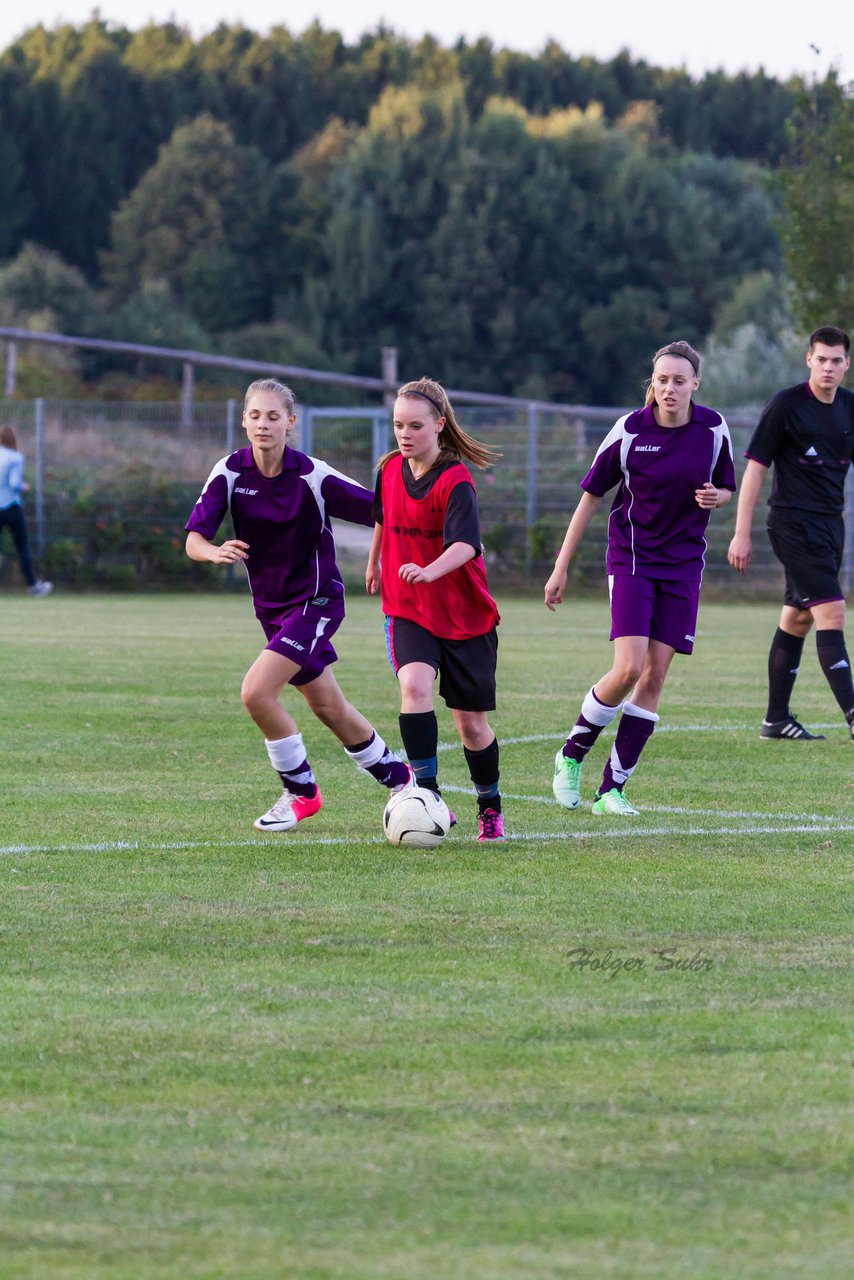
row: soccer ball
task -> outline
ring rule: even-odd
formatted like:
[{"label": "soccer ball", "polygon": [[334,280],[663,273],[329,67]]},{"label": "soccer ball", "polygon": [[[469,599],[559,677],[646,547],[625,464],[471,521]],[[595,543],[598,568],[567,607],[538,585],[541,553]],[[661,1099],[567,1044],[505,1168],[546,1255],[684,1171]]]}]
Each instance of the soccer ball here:
[{"label": "soccer ball", "polygon": [[431,790],[417,787],[409,787],[389,798],[383,814],[383,827],[388,840],[395,845],[404,845],[422,848],[434,848],[440,843],[450,828],[450,812],[441,797]]}]

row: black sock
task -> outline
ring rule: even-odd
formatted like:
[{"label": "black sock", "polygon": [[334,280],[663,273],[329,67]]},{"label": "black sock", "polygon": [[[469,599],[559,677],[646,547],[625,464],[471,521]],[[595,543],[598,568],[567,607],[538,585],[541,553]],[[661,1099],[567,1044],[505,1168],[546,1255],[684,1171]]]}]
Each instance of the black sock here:
[{"label": "black sock", "polygon": [[499,792],[499,748],[495,738],[489,746],[479,751],[473,751],[464,746],[464,754],[477,794],[480,813],[489,808],[501,813],[501,798]]},{"label": "black sock", "polygon": [[816,643],[818,658],[824,674],[838,704],[847,718],[854,709],[854,685],[843,630],[817,630]]},{"label": "black sock", "polygon": [[399,728],[409,764],[413,771],[418,786],[438,792],[437,771],[438,726],[435,711],[420,713],[400,713],[399,718]]},{"label": "black sock", "polygon": [[768,659],[769,698],[766,719],[770,724],[787,719],[790,715],[789,701],[798,672],[804,641],[803,637],[796,636],[785,632],[778,628],[772,641]]}]

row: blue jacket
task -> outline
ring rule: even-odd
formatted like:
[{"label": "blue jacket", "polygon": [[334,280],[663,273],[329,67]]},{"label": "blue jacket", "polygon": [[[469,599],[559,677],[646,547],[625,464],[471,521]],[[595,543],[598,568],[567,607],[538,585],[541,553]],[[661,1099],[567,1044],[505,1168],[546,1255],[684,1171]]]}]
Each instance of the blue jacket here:
[{"label": "blue jacket", "polygon": [[24,458],[23,454],[19,452],[0,445],[0,510],[16,504],[20,505],[23,488]]}]

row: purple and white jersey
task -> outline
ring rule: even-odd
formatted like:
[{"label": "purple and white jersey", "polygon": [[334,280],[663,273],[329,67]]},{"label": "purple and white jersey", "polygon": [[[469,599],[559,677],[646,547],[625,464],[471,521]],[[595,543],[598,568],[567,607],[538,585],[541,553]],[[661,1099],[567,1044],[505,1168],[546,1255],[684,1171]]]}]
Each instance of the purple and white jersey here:
[{"label": "purple and white jersey", "polygon": [[723,417],[715,411],[692,403],[692,420],[680,427],[662,427],[656,422],[652,405],[621,417],[602,442],[580,487],[599,498],[615,485],[619,485],[610,513],[606,563],[608,573],[687,581],[702,578],[709,512],[697,504],[694,491],[707,482],[734,492],[736,485],[729,429]]},{"label": "purple and white jersey", "polygon": [[335,561],[335,545],[330,516],[372,528],[373,493],[321,461],[286,446],[281,474],[269,479],[256,466],[251,447],[244,447],[215,464],[185,528],[212,540],[230,509],[236,537],[249,545],[245,566],[256,608],[284,611],[319,596],[340,602],[343,613],[344,588]]}]

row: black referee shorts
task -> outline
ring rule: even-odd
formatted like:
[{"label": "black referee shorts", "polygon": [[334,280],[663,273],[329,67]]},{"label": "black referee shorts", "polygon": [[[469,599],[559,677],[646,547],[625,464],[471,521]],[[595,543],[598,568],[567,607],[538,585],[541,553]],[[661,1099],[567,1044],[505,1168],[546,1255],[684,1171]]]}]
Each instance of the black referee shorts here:
[{"label": "black referee shorts", "polygon": [[418,662],[427,664],[439,673],[439,693],[449,708],[475,712],[495,710],[496,701],[496,674],[498,639],[496,626],[483,635],[463,640],[441,639],[411,620],[387,616],[385,623],[388,656],[395,674],[408,663]]},{"label": "black referee shorts", "polygon": [[798,609],[810,609],[815,605],[845,599],[839,579],[844,547],[844,522],[842,516],[825,516],[808,513],[782,518],[778,512],[772,512],[768,522],[768,532],[773,551],[785,570],[785,604]]}]

